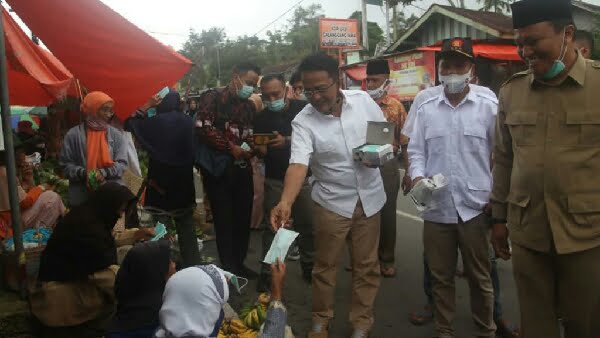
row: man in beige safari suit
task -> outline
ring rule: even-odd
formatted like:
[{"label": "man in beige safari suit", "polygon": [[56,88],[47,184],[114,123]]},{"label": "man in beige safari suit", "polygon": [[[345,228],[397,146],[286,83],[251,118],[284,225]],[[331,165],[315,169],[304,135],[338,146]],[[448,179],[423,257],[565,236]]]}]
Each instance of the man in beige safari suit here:
[{"label": "man in beige safari suit", "polygon": [[[600,338],[600,202],[600,64],[584,59],[573,46],[574,28],[570,0],[525,0],[512,4],[513,22],[516,32],[516,41],[523,59],[529,66],[529,70],[515,75],[501,88],[495,140],[492,201],[493,223],[492,241],[497,255],[505,259],[513,258],[513,268],[519,299],[522,324],[522,338],[560,338],[558,317],[562,318],[566,338]],[[508,241],[508,228],[512,245],[512,252]]]}]

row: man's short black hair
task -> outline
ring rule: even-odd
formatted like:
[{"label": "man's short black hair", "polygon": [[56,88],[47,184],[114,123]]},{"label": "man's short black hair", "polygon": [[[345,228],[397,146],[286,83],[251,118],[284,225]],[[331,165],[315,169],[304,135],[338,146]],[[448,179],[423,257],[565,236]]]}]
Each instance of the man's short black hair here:
[{"label": "man's short black hair", "polygon": [[245,62],[237,65],[233,67],[233,73],[236,74],[242,75],[247,73],[251,71],[253,71],[259,75],[260,77],[261,73],[261,68],[254,64],[249,62]]},{"label": "man's short black hair", "polygon": [[553,26],[556,33],[561,33],[565,28],[566,27],[570,25],[575,25],[573,19],[569,18],[564,18],[566,19],[559,19],[551,21],[550,20],[550,24]]},{"label": "man's short black hair", "polygon": [[587,43],[589,46],[590,51],[594,51],[594,37],[592,33],[588,31],[582,30],[576,30],[574,36],[574,41],[578,43]]},{"label": "man's short black hair", "polygon": [[339,61],[331,57],[324,53],[318,53],[307,57],[302,61],[297,70],[301,73],[309,71],[324,71],[328,73],[329,77],[333,79],[336,83],[339,79]]},{"label": "man's short black hair", "polygon": [[260,82],[262,87],[263,83],[264,84],[273,80],[277,80],[280,81],[285,87],[285,78],[283,74],[279,73],[274,73],[276,74],[270,74],[263,76],[263,77]]},{"label": "man's short black hair", "polygon": [[297,69],[291,76],[290,80],[290,84],[292,85],[296,83],[302,81],[301,74]]}]

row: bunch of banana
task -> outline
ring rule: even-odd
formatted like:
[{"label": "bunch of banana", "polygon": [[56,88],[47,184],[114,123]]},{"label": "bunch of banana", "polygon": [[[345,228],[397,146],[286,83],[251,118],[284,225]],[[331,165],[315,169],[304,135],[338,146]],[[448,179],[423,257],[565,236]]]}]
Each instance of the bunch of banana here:
[{"label": "bunch of banana", "polygon": [[225,320],[222,325],[219,331],[218,338],[258,338],[258,332],[251,329],[244,325],[244,323],[240,320],[237,319],[233,320]]}]

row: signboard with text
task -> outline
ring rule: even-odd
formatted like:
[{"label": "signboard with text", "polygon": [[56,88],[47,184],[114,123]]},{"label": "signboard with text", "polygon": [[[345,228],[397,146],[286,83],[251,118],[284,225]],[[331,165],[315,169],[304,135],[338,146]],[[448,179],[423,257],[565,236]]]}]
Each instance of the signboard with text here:
[{"label": "signboard with text", "polygon": [[435,56],[434,52],[413,52],[409,53],[390,57],[388,60],[390,67],[390,74],[391,84],[388,90],[388,93],[402,101],[412,101],[418,92],[429,87],[435,86]]},{"label": "signboard with text", "polygon": [[321,48],[348,49],[361,49],[358,20],[352,19],[337,19],[321,18],[319,22],[320,42]]}]

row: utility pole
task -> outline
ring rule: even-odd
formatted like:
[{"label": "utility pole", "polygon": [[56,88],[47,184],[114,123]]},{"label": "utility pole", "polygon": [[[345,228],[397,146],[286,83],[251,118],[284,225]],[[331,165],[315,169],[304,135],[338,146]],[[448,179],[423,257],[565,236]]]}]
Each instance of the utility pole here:
[{"label": "utility pole", "polygon": [[362,34],[363,48],[367,51],[369,51],[368,30],[367,13],[367,5],[366,0],[361,0],[362,12],[362,16],[361,14],[362,20]]},{"label": "utility pole", "polygon": [[385,18],[386,22],[385,26],[386,32],[386,47],[390,45],[391,45],[390,28],[390,14],[389,16],[390,1],[388,0],[386,0],[384,4],[385,6]]},{"label": "utility pole", "polygon": [[394,42],[398,40],[398,24],[397,9],[397,5],[394,5],[393,8],[392,12],[393,28],[393,38]]},{"label": "utility pole", "polygon": [[221,74],[220,57],[219,46],[218,43],[216,47],[217,63],[217,87],[220,87],[221,85]]}]

